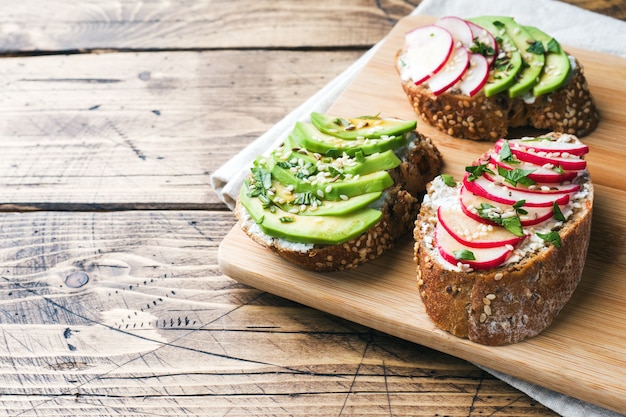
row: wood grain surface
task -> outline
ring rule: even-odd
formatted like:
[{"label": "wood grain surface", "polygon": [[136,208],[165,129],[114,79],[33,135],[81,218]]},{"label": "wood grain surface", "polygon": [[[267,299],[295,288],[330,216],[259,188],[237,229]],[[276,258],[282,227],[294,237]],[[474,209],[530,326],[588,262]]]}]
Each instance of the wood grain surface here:
[{"label": "wood grain surface", "polygon": [[[548,408],[464,360],[236,282],[225,275],[218,265],[218,247],[236,221],[208,184],[211,173],[349,66],[415,8],[420,1],[216,0],[25,0],[0,2],[0,220],[0,416],[261,416],[265,415],[324,416],[372,415],[423,416],[555,416]],[[622,0],[567,0],[587,9],[626,20],[626,8]],[[605,231],[621,239],[609,226]]]},{"label": "wood grain surface", "polygon": [[[319,274],[301,270],[277,259],[274,254],[261,248],[236,227],[222,243],[220,265],[226,274],[242,282],[379,330],[462,358],[616,411],[623,411],[626,389],[621,372],[626,366],[623,354],[626,314],[626,282],[622,279],[626,272],[624,240],[626,225],[619,211],[626,206],[626,187],[623,182],[615,181],[615,175],[626,158],[626,143],[615,139],[626,135],[626,79],[621,75],[626,67],[626,59],[566,47],[581,61],[602,118],[598,128],[583,140],[589,145],[588,165],[595,187],[593,235],[582,283],[571,301],[552,325],[538,337],[515,345],[491,348],[472,343],[437,330],[425,313],[415,285],[415,265],[410,241],[380,259],[351,271],[334,274]],[[394,53],[403,46],[404,33],[415,27],[426,25],[435,19],[424,16],[413,16],[400,21],[365,68],[329,110],[331,114],[379,114],[407,119],[415,118],[393,66]],[[432,139],[442,153],[445,161],[444,172],[461,179],[466,165],[491,147],[490,143],[455,139],[421,122],[417,128]],[[606,239],[607,233],[618,235],[617,239]]]}]

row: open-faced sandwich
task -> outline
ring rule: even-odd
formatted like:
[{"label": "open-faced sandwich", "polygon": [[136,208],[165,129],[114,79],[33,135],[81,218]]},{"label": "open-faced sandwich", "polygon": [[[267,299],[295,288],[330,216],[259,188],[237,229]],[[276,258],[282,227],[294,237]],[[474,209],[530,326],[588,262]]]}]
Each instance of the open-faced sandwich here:
[{"label": "open-faced sandwich", "polygon": [[466,167],[464,177],[458,180],[442,173],[430,183],[415,224],[415,254],[419,292],[428,314],[437,326],[455,335],[486,345],[499,345],[515,343],[538,334],[549,325],[571,297],[581,278],[589,242],[593,201],[593,189],[583,155],[588,152],[588,147],[571,134],[552,133],[539,137],[495,141],[494,148]]},{"label": "open-faced sandwich", "polygon": [[427,183],[439,174],[442,163],[441,155],[430,139],[424,137],[415,130],[416,122],[376,116],[345,118],[331,116],[315,112],[311,114],[311,123],[298,122],[280,147],[256,159],[242,187],[235,211],[244,232],[255,241],[272,250],[282,257],[306,269],[325,272],[349,269],[376,258],[393,246],[397,239],[410,234],[415,217],[419,209],[418,199],[425,193]]},{"label": "open-faced sandwich", "polygon": [[520,25],[513,18],[504,16],[483,16],[467,19],[451,16],[438,18],[434,24],[420,27],[406,33],[404,45],[397,53],[395,63],[404,90],[415,112],[428,123],[452,136],[474,140],[494,140],[507,136],[510,127],[530,126],[545,131],[563,132],[581,137],[595,130],[599,117],[586,81],[581,63],[561,47],[558,41],[536,27]]}]

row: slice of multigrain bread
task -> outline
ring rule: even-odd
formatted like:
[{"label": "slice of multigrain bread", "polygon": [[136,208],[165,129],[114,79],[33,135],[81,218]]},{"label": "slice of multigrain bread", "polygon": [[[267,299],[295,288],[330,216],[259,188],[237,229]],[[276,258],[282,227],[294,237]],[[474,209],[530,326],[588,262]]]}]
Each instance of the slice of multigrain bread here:
[{"label": "slice of multigrain bread", "polygon": [[267,235],[251,217],[239,200],[234,210],[242,229],[251,239],[292,263],[306,269],[321,272],[328,272],[352,269],[368,261],[375,259],[391,248],[401,237],[409,235],[411,228],[420,206],[419,202],[426,189],[426,184],[439,174],[442,164],[442,156],[429,137],[428,138],[415,131],[415,139],[399,151],[402,163],[388,172],[394,180],[394,185],[385,190],[381,198],[374,205],[383,212],[379,222],[360,235],[348,241],[334,245],[296,243]]},{"label": "slice of multigrain bread", "polygon": [[551,131],[572,134],[581,137],[589,134],[597,127],[599,117],[580,61],[563,49],[555,38],[535,27],[522,25],[509,16],[482,16],[466,19],[454,16],[446,16],[429,25],[419,27],[405,34],[404,45],[397,51],[394,62],[403,89],[413,109],[423,120],[451,136],[473,140],[495,140],[508,135],[509,129],[517,127],[532,127],[546,132]]},{"label": "slice of multigrain bread", "polygon": [[[580,185],[580,189],[571,195],[568,203],[560,207],[568,218],[564,221],[549,220],[547,224],[524,227],[526,237],[523,243],[514,250],[509,258],[498,266],[485,269],[472,269],[461,260],[455,265],[443,258],[437,240],[438,206],[454,206],[455,200],[464,184],[446,185],[440,175],[430,185],[415,223],[414,236],[415,240],[414,255],[417,266],[418,289],[427,313],[438,327],[460,337],[485,345],[502,345],[516,343],[536,335],[549,326],[571,297],[581,278],[590,238],[593,200],[593,187],[587,171],[583,170],[572,182]],[[539,230],[557,234],[558,245],[536,238]]]},{"label": "slice of multigrain bread", "polygon": [[425,84],[416,85],[410,80],[402,80],[402,87],[414,111],[426,122],[451,136],[473,140],[495,140],[501,137],[506,137],[510,128],[531,126],[538,129],[573,134],[580,137],[588,135],[597,127],[599,116],[587,83],[582,66],[577,60],[572,77],[567,85],[551,93],[536,97],[531,101],[525,101],[522,97],[511,98],[504,92],[488,97],[481,93],[471,97],[452,90],[436,97]]}]

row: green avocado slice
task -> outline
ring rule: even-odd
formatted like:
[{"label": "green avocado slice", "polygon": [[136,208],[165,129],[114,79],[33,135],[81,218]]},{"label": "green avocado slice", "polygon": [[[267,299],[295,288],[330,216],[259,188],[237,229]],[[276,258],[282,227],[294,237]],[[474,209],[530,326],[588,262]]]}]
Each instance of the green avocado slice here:
[{"label": "green avocado slice", "polygon": [[542,43],[533,37],[523,26],[519,24],[511,17],[501,17],[493,23],[499,22],[504,25],[507,33],[514,42],[522,57],[523,65],[516,77],[515,83],[509,88],[508,93],[511,98],[517,97],[531,90],[537,82],[545,64],[544,48]]},{"label": "green avocado slice", "polygon": [[309,192],[300,193],[291,191],[284,185],[274,180],[273,185],[274,195],[270,197],[271,201],[283,210],[290,213],[295,211],[298,215],[305,216],[315,215],[318,216],[341,216],[360,209],[367,206],[377,200],[382,196],[382,191],[367,193],[354,196],[345,200],[339,200],[335,201],[318,199],[313,193]]},{"label": "green avocado slice", "polygon": [[533,88],[533,95],[538,96],[549,93],[563,86],[567,79],[570,72],[571,66],[570,59],[560,45],[555,39],[539,29],[531,26],[525,26],[525,29],[536,39],[542,42],[546,53],[545,63],[542,74],[540,75],[538,83]]},{"label": "green avocado slice", "polygon": [[344,152],[350,156],[354,156],[358,153],[365,155],[369,155],[391,149],[399,148],[407,144],[410,133],[404,133],[400,135],[390,136],[385,136],[378,138],[358,138],[351,140],[345,140],[319,131],[316,127],[310,124],[297,121],[291,133],[291,139],[301,147],[305,148],[310,151],[334,157],[341,156]]},{"label": "green avocado slice", "polygon": [[272,155],[275,163],[287,168],[292,168],[295,170],[305,169],[318,171],[320,169],[329,172],[328,176],[344,175],[348,174],[355,175],[363,175],[378,171],[390,170],[400,165],[401,161],[393,151],[389,150],[382,152],[360,157],[354,157],[346,156],[338,158],[322,157],[317,157],[304,149],[295,149],[282,147],[273,152]]},{"label": "green avocado slice", "polygon": [[482,27],[491,33],[496,39],[499,45],[500,53],[504,52],[504,56],[496,58],[493,69],[490,73],[489,78],[483,89],[485,96],[489,97],[507,90],[515,84],[517,75],[522,68],[523,64],[522,56],[515,43],[502,23],[497,23],[501,17],[497,16],[478,16],[480,17],[469,18],[468,20]]},{"label": "green avocado slice", "polygon": [[312,182],[304,180],[291,170],[274,163],[273,160],[268,160],[268,167],[273,178],[280,183],[287,185],[293,185],[293,192],[310,192],[321,199],[331,200],[335,201],[356,196],[356,195],[374,192],[381,191],[393,185],[394,181],[387,171],[378,171],[363,175],[346,178],[332,182]]},{"label": "green avocado slice", "polygon": [[273,205],[271,210],[264,208],[264,204],[257,198],[248,196],[245,186],[240,193],[240,202],[263,231],[270,236],[285,239],[292,242],[326,244],[333,245],[342,243],[358,236],[380,221],[382,214],[379,210],[368,208],[362,208],[340,216],[306,216],[294,215]]},{"label": "green avocado slice", "polygon": [[363,116],[355,118],[341,118],[317,112],[312,112],[310,116],[311,122],[318,130],[327,134],[346,140],[353,140],[365,137],[372,138],[380,138],[384,136],[392,136],[401,135],[415,129],[417,123],[415,120],[411,121],[387,118],[383,119],[376,116]]}]

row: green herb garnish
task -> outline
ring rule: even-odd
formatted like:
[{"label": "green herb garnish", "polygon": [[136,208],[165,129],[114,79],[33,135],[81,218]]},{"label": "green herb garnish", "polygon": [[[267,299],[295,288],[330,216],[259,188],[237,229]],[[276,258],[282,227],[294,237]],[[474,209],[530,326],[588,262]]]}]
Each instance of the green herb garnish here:
[{"label": "green herb garnish", "polygon": [[512,170],[508,170],[502,167],[498,167],[498,174],[503,177],[505,181],[515,186],[519,183],[525,186],[528,186],[536,184],[536,182],[527,176],[536,170],[525,170],[516,168]]},{"label": "green herb garnish", "polygon": [[494,55],[496,53],[495,52],[494,48],[484,43],[479,41],[478,38],[474,38],[472,46],[470,47],[470,51],[473,53],[477,53],[486,57],[490,57]]},{"label": "green herb garnish", "polygon": [[503,217],[501,213],[495,210],[494,206],[487,203],[481,203],[480,207],[476,207],[477,213],[480,217],[495,223],[506,228],[510,232],[517,236],[523,236],[524,234],[519,214],[526,214],[526,211],[520,208],[526,202],[523,200],[519,200],[513,207],[516,212],[516,216]]},{"label": "green herb garnish", "polygon": [[537,55],[542,55],[545,53],[545,49],[543,43],[540,41],[536,41],[532,43],[529,46],[526,51]]},{"label": "green herb garnish", "polygon": [[295,221],[296,220],[292,217],[288,216],[284,216],[279,218],[280,222],[285,223],[290,223]]},{"label": "green herb garnish", "polygon": [[470,251],[465,249],[460,249],[462,250],[457,250],[453,251],[454,258],[458,260],[474,260],[476,259],[474,254]]},{"label": "green herb garnish", "polygon": [[344,118],[337,118],[334,120],[334,124],[345,127],[350,126],[351,123],[346,119]]},{"label": "green herb garnish", "polygon": [[506,228],[510,232],[516,236],[524,236],[523,230],[519,216],[515,216],[502,218],[502,226]]},{"label": "green herb garnish", "polygon": [[311,192],[309,191],[305,191],[307,192],[297,193],[294,198],[293,203],[295,205],[313,205],[311,204],[321,205],[322,201],[315,195]]},{"label": "green herb garnish", "polygon": [[485,164],[468,166],[465,167],[465,171],[471,174],[468,177],[468,181],[473,181],[481,177],[484,172],[494,174],[487,166],[489,165],[486,162]]},{"label": "green herb garnish", "polygon": [[343,180],[345,177],[345,175],[338,169],[332,166],[328,166],[328,170],[332,177],[338,177]]},{"label": "green herb garnish", "polygon": [[555,40],[557,39],[551,38],[547,45],[548,52],[555,53],[559,53],[561,48],[560,47],[559,43]]},{"label": "green herb garnish", "polygon": [[518,163],[519,162],[514,156],[511,151],[509,143],[505,140],[502,144],[498,152],[498,156],[499,156],[501,161]]},{"label": "green herb garnish", "polygon": [[357,119],[380,119],[380,113],[377,114],[372,116],[370,115],[358,116]]},{"label": "green herb garnish", "polygon": [[556,201],[554,202],[553,203],[553,214],[555,219],[559,221],[564,222],[566,221],[566,219],[561,210],[560,209],[560,208]]},{"label": "green herb garnish", "polygon": [[517,214],[528,214],[528,213],[525,209],[521,208],[525,205],[526,201],[527,200],[519,200],[511,207],[513,207]]},{"label": "green herb garnish", "polygon": [[452,175],[446,174],[442,174],[441,176],[443,181],[447,186],[454,187],[457,185],[456,181]]},{"label": "green herb garnish", "polygon": [[552,231],[550,232],[545,234],[541,233],[536,233],[538,237],[542,238],[545,241],[552,244],[557,248],[561,248],[561,241],[560,236],[557,231]]}]

